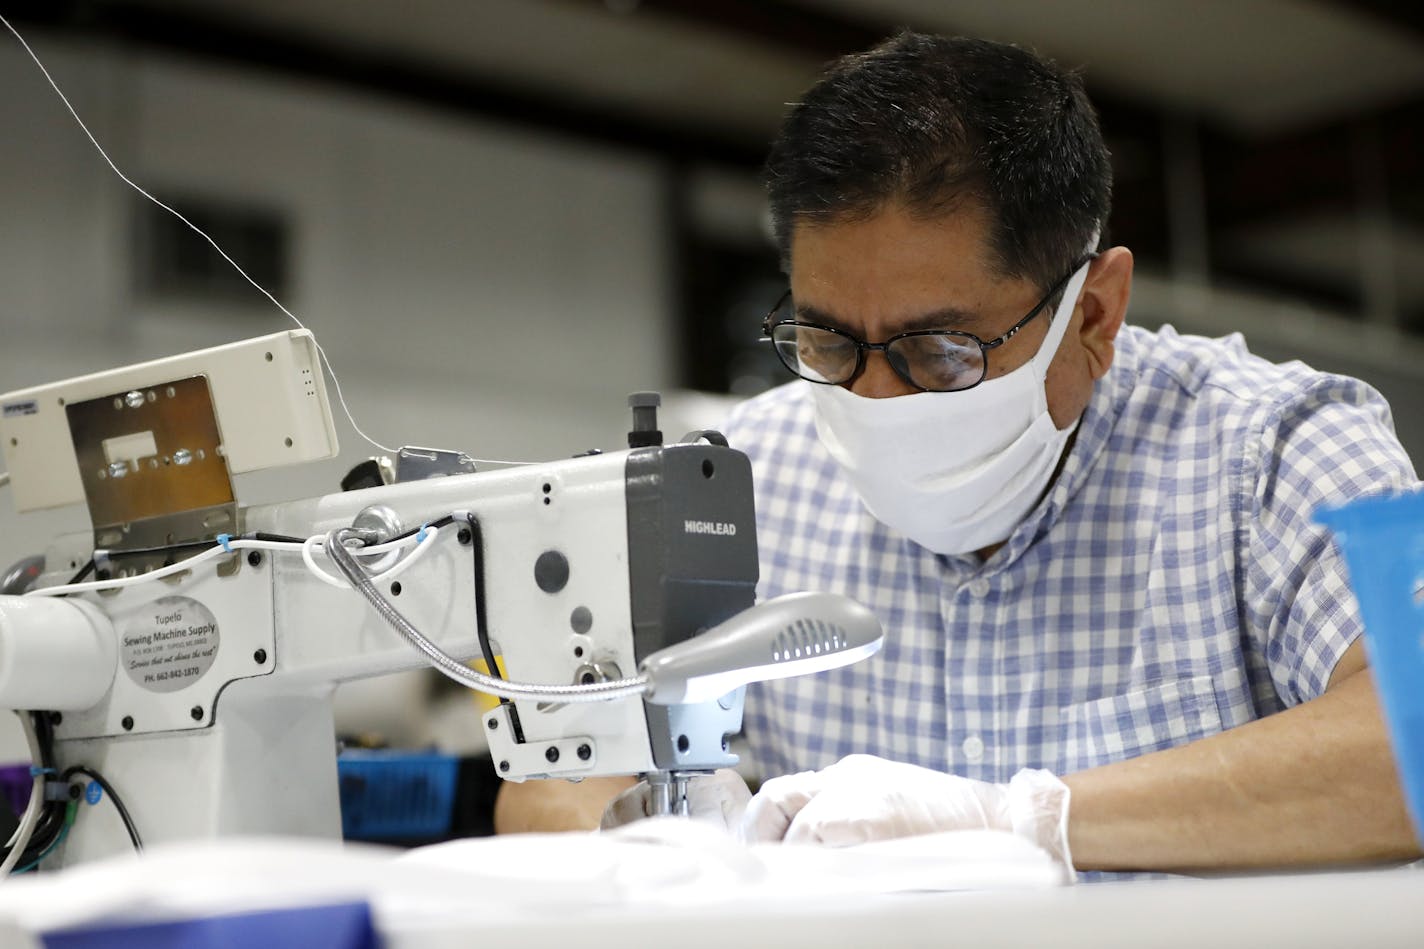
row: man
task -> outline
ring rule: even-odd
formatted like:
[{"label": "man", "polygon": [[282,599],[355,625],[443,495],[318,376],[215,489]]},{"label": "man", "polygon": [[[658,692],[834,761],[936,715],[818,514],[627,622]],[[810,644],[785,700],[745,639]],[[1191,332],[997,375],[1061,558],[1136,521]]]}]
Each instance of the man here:
[{"label": "man", "polygon": [[753,459],[764,598],[803,588],[844,593],[865,603],[886,625],[886,647],[875,659],[829,673],[750,688],[745,737],[768,781],[748,808],[742,829],[756,838],[840,843],[985,826],[1019,832],[1078,870],[1193,870],[1409,858],[1417,855],[1365,663],[1358,614],[1337,549],[1310,517],[1316,506],[1416,484],[1382,399],[1361,382],[1251,358],[1238,338],[1213,342],[1124,326],[1133,265],[1127,248],[1097,249],[1110,204],[1109,157],[1077,79],[1015,47],[906,33],[863,55],[844,58],[789,113],[766,166],[772,213],[792,288],[765,326],[782,362],[802,379],[738,407],[727,437]]}]

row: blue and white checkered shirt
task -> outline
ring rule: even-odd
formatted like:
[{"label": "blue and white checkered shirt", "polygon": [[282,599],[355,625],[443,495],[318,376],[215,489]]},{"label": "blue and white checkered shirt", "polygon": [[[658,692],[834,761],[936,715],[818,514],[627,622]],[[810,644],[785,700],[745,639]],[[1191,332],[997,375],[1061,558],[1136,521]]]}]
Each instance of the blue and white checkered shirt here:
[{"label": "blue and white checkered shirt", "polygon": [[802,589],[844,593],[870,607],[886,628],[882,653],[845,669],[749,688],[744,730],[757,769],[766,777],[827,766],[847,754],[866,753],[999,783],[1026,766],[1066,774],[1205,737],[1311,699],[1323,691],[1337,661],[1362,630],[1339,552],[1309,517],[1317,505],[1415,484],[1414,468],[1395,437],[1387,403],[1364,383],[1295,364],[1275,365],[1250,355],[1239,336],[1216,341],[1125,326],[1109,373],[1098,383],[1059,478],[1035,509],[991,559],[937,556],[873,519],[815,434],[808,382],[794,382],[738,406],[725,429],[732,445],[751,456],[755,480],[763,599]]}]

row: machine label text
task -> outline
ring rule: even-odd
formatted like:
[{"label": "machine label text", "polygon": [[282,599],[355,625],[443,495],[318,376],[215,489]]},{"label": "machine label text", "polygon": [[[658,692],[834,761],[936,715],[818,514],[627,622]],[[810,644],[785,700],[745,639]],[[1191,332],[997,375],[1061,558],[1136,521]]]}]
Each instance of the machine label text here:
[{"label": "machine label text", "polygon": [[10,403],[3,405],[3,417],[8,418],[38,414],[38,404],[34,399],[20,402]]},{"label": "machine label text", "polygon": [[688,534],[707,534],[733,536],[738,532],[735,523],[724,522],[689,520],[684,520],[684,532]]},{"label": "machine label text", "polygon": [[219,639],[218,627],[212,613],[199,601],[187,597],[173,596],[156,600],[149,611],[132,619],[123,630],[120,641],[123,665],[130,678],[142,688],[155,692],[171,692],[184,688],[200,679],[212,665],[218,653]]}]

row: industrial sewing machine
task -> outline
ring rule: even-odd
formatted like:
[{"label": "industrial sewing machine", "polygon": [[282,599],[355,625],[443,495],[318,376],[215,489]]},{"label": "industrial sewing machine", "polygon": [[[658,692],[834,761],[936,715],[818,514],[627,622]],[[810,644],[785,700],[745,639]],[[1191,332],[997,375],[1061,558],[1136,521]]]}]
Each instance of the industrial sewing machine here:
[{"label": "industrial sewing machine", "polygon": [[[94,531],[55,542],[28,594],[0,597],[0,708],[41,710],[56,773],[81,764],[100,772],[123,799],[146,841],[244,834],[340,835],[340,817],[331,696],[337,682],[432,665],[463,683],[507,696],[481,716],[497,770],[509,780],[639,774],[650,780],[658,813],[679,812],[688,776],[735,764],[726,740],[740,728],[745,683],[839,666],[874,653],[881,629],[865,609],[844,598],[809,593],[753,606],[758,567],[749,461],[715,436],[664,446],[649,401],[636,402],[629,450],[480,473],[460,454],[406,450],[366,471],[371,487],[264,507],[239,508],[230,475],[335,455],[336,440],[315,342],[306,331],[293,331],[5,395],[0,426],[15,504],[21,511],[87,502]],[[117,816],[90,807],[43,865],[53,868],[127,850],[131,842]],[[479,659],[490,676],[469,669]]]}]

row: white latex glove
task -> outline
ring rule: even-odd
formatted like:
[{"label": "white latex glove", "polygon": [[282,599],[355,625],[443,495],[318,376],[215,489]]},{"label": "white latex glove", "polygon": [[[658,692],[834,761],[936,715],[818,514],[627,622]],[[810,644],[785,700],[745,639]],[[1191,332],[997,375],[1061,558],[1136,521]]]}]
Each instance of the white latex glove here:
[{"label": "white latex glove", "polygon": [[[751,795],[746,783],[733,769],[721,769],[710,775],[694,777],[687,783],[688,816],[718,825],[729,833],[737,833]],[[610,830],[651,816],[649,787],[646,781],[641,781],[617,795],[606,807],[600,823],[600,830]]]},{"label": "white latex glove", "polygon": [[819,843],[840,846],[936,832],[985,829],[1011,831],[1030,840],[1060,862],[1071,876],[1072,863],[1067,840],[1069,788],[1046,770],[1021,769],[1007,784],[991,784],[866,755],[852,755],[818,772],[803,772],[767,781],[747,807],[740,833],[750,842],[778,841]]}]

